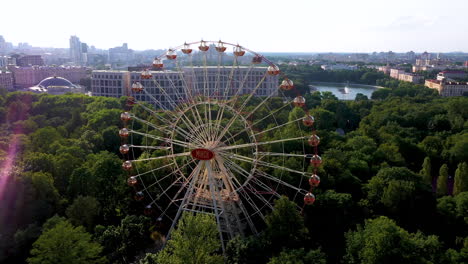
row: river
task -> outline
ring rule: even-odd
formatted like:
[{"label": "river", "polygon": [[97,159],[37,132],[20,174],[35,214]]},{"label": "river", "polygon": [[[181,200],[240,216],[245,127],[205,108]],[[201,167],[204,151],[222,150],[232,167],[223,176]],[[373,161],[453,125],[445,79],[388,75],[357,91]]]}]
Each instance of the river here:
[{"label": "river", "polygon": [[314,82],[309,85],[311,87],[311,91],[318,91],[323,92],[328,91],[333,93],[338,99],[343,100],[355,100],[356,94],[360,93],[366,95],[370,100],[372,93],[380,87],[377,86],[366,85],[356,84],[336,83],[318,82]]}]

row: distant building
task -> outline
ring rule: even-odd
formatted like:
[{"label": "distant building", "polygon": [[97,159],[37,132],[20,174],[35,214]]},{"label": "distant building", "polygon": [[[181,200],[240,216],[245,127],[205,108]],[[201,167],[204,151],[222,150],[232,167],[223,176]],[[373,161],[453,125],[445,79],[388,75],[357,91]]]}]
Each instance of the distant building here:
[{"label": "distant building", "polygon": [[21,67],[30,66],[42,66],[44,65],[44,61],[40,55],[22,55],[24,56],[20,56],[17,60],[16,58],[16,65]]},{"label": "distant building", "polygon": [[465,61],[464,63],[464,67],[468,68],[468,61]]},{"label": "distant building", "polygon": [[59,95],[67,93],[83,93],[84,89],[78,85],[75,85],[66,79],[61,77],[54,76],[52,77],[48,77],[41,81],[38,85],[24,89],[27,91],[38,93],[46,93],[55,95]]},{"label": "distant building", "polygon": [[9,90],[12,90],[13,88],[13,74],[10,72],[4,71],[0,71],[0,88],[5,88]]},{"label": "distant building", "polygon": [[87,51],[88,53],[88,46],[86,43],[82,43],[78,37],[76,36],[71,36],[70,39],[70,50],[69,48],[71,62],[72,61],[75,65],[78,65],[83,66],[87,64],[88,60]]},{"label": "distant building", "polygon": [[127,65],[134,59],[134,54],[133,50],[129,49],[128,50],[128,45],[129,44],[125,43],[120,47],[110,48],[108,52],[108,62],[112,64],[120,64],[125,67]]},{"label": "distant building", "polygon": [[447,66],[445,65],[433,65],[421,66],[413,65],[412,70],[412,72],[426,71],[439,70],[443,70],[447,68]]},{"label": "distant building", "polygon": [[354,70],[358,69],[358,66],[354,65],[341,64],[337,64],[335,65],[321,65],[321,68],[324,70]]},{"label": "distant building", "polygon": [[453,82],[442,80],[438,80],[430,79],[425,81],[425,86],[437,90],[441,96],[462,96],[466,94],[468,94],[468,83],[466,82]]},{"label": "distant building", "polygon": [[387,65],[388,66],[380,66],[376,69],[379,71],[384,73],[385,74],[389,75],[390,73],[391,67]]},{"label": "distant building", "polygon": [[468,72],[464,71],[441,71],[443,72],[439,72],[437,76],[437,80],[452,79],[464,79],[468,78]]},{"label": "distant building", "polygon": [[[265,74],[266,67],[238,67],[230,79],[231,68],[227,68],[221,70],[217,67],[195,67],[193,68],[183,68],[182,72],[174,71],[151,71],[152,79],[148,80],[141,79],[141,71],[123,71],[111,70],[107,71],[101,70],[92,71],[92,96],[118,97],[129,95],[133,95],[137,100],[152,103],[159,108],[166,108],[170,109],[180,102],[186,100],[188,92],[195,96],[206,94],[220,98],[227,98],[233,95],[239,90],[239,95],[251,93],[253,88],[260,83]],[[268,76],[256,90],[256,96],[267,96],[278,91],[278,76]],[[136,82],[140,82],[143,86],[146,92],[134,94],[131,90],[131,85]],[[206,77],[208,81],[208,85],[204,86]],[[227,87],[231,88],[227,91],[221,89]],[[187,87],[191,90],[186,91]]]},{"label": "distant building", "polygon": [[55,76],[65,78],[70,81],[74,83],[79,83],[81,79],[86,78],[87,74],[86,72],[86,68],[82,67],[61,67],[43,66],[21,67],[8,67],[13,74],[15,88],[26,88],[37,85],[40,81],[46,78],[51,76]]},{"label": "distant building", "polygon": [[390,77],[396,79],[398,79],[398,77],[401,73],[402,74],[406,72],[404,70],[396,69],[390,69]]},{"label": "distant building", "polygon": [[423,76],[417,75],[410,73],[403,73],[398,75],[398,80],[409,82],[416,84],[422,83],[423,79],[424,79]]},{"label": "distant building", "polygon": [[9,57],[5,56],[0,56],[0,68],[2,68],[8,66]]},{"label": "distant building", "polygon": [[396,79],[403,81],[409,82],[417,84],[421,83],[423,79],[423,76],[418,75],[410,73],[406,73],[404,70],[396,69],[390,69],[390,77]]},{"label": "distant building", "polygon": [[12,43],[6,42],[4,38],[0,34],[0,55],[5,55],[13,49],[13,47]]}]

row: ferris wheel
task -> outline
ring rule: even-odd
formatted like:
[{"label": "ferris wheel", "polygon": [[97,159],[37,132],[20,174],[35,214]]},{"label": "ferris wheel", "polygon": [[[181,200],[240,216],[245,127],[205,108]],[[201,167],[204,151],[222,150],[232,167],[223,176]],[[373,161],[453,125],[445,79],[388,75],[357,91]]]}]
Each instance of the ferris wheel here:
[{"label": "ferris wheel", "polygon": [[120,115],[124,125],[119,132],[122,142],[120,151],[125,160],[122,167],[129,175],[127,183],[135,189],[134,198],[143,203],[144,213],[156,219],[161,229],[169,236],[184,211],[213,214],[216,219],[223,251],[228,241],[237,235],[256,234],[267,213],[273,209],[272,202],[284,192],[294,199],[300,197],[305,205],[314,204],[315,198],[311,191],[321,183],[316,170],[322,162],[317,149],[320,139],[314,130],[314,119],[306,107],[305,98],[296,92],[293,81],[284,76],[276,65],[260,54],[239,45],[220,41],[202,41],[178,46],[155,58],[151,66],[138,73],[134,73],[129,81],[127,109]]}]

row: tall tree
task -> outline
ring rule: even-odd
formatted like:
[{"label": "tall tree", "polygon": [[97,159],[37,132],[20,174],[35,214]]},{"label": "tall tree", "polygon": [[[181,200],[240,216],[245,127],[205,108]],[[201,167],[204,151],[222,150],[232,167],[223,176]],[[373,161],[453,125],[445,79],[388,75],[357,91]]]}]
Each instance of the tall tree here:
[{"label": "tall tree", "polygon": [[326,255],[319,250],[321,249],[311,250],[307,252],[302,248],[300,249],[295,249],[291,250],[287,249],[283,250],[278,256],[271,258],[268,264],[306,264],[310,263],[319,264],[326,264]]},{"label": "tall tree", "polygon": [[66,211],[67,216],[70,220],[70,222],[76,226],[83,225],[88,231],[92,231],[94,227],[94,223],[95,219],[98,215],[100,210],[100,206],[98,201],[93,197],[88,196],[82,197],[84,196],[79,196],[74,200],[73,204],[68,207]]},{"label": "tall tree", "polygon": [[455,173],[455,177],[454,188],[453,194],[456,195],[462,192],[464,192],[468,191],[468,164],[465,162],[461,163],[459,163]]},{"label": "tall tree", "polygon": [[304,220],[297,209],[297,205],[293,202],[289,200],[286,196],[282,196],[281,198],[275,201],[275,205],[273,211],[267,215],[265,221],[267,226],[266,231],[267,238],[271,241],[273,248],[279,249],[286,245],[292,247],[296,246],[307,238],[308,234],[308,230],[304,224]]},{"label": "tall tree", "polygon": [[445,164],[443,164],[440,169],[439,171],[439,175],[437,181],[437,194],[440,195],[447,195],[448,191],[448,166]]},{"label": "tall tree", "polygon": [[432,185],[432,178],[431,169],[432,169],[431,165],[431,161],[429,157],[426,157],[422,165],[422,169],[421,169],[420,173],[423,178],[424,182],[430,185],[431,183]]},{"label": "tall tree", "polygon": [[74,227],[67,221],[61,221],[54,227],[43,232],[36,242],[34,242],[31,252],[31,257],[27,259],[29,264],[53,264],[58,263],[81,264],[94,264],[105,263],[105,258],[100,256],[102,248],[99,244],[91,240],[91,235],[85,231],[83,227]]},{"label": "tall tree", "polygon": [[220,249],[219,236],[215,220],[212,216],[204,214],[196,214],[184,213],[178,224],[178,228],[172,232],[171,237],[166,246],[166,247],[155,256],[156,263],[161,264],[174,264],[178,263],[197,264],[210,264],[223,263],[223,257],[215,253]]},{"label": "tall tree", "polygon": [[439,263],[441,244],[436,236],[426,236],[419,232],[414,234],[409,233],[400,227],[392,220],[386,217],[382,216],[375,219],[366,221],[364,228],[359,228],[355,231],[350,231],[345,235],[346,239],[346,250],[345,263],[354,264],[373,264],[410,263],[414,264]]}]

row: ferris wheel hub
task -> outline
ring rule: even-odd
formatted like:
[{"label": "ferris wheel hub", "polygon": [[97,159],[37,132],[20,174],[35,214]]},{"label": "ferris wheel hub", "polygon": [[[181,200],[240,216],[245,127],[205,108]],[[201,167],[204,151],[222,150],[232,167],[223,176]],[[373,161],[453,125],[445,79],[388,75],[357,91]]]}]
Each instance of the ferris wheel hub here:
[{"label": "ferris wheel hub", "polygon": [[199,160],[210,160],[214,158],[214,152],[208,149],[202,148],[196,148],[198,149],[193,149],[191,152],[192,157]]}]

